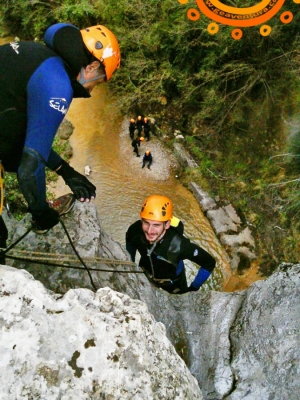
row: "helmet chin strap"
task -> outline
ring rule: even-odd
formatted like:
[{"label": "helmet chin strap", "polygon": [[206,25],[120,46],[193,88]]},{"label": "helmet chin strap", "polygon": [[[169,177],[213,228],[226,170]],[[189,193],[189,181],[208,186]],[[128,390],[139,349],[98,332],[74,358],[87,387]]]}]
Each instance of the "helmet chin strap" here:
[{"label": "helmet chin strap", "polygon": [[84,68],[82,67],[80,71],[80,78],[78,82],[82,85],[84,85],[86,83],[92,82],[100,79],[106,77],[106,74],[100,75],[90,79],[86,80],[84,78]]}]

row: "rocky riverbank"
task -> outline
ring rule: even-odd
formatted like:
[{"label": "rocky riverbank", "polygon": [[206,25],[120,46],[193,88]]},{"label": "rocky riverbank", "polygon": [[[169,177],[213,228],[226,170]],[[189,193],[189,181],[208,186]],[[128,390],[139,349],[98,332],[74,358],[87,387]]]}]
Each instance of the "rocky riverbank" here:
[{"label": "rocky riverbank", "polygon": [[[128,130],[128,118],[125,118],[122,123],[120,131],[120,143],[122,159],[124,160],[124,165],[127,166],[129,165],[135,168],[136,174],[142,179],[146,180],[149,178],[161,181],[167,180],[171,174],[177,175],[177,171],[179,167],[178,161],[172,151],[163,145],[162,140],[151,134],[150,140],[148,141],[141,142],[141,146],[137,149],[139,149],[140,158],[133,153],[133,149],[131,145],[131,141]],[[146,150],[150,150],[153,158],[153,162],[150,169],[146,168],[142,169],[142,159]]]}]

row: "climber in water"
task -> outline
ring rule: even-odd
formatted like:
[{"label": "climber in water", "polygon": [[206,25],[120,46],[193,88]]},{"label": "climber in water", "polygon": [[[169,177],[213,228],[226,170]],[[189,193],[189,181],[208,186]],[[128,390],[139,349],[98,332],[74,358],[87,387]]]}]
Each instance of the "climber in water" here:
[{"label": "climber in water", "polygon": [[[77,172],[52,149],[53,141],[59,126],[65,116],[74,97],[88,98],[96,84],[111,80],[114,71],[120,66],[120,51],[117,39],[109,29],[101,25],[92,26],[81,30],[68,23],[57,23],[47,29],[44,36],[44,44],[29,41],[13,42],[0,46],[0,159],[5,170],[16,173],[20,189],[28,204],[28,210],[32,215],[33,224],[38,232],[44,232],[59,223],[59,213],[46,202],[46,192],[45,171],[46,167],[54,171],[63,178],[78,200],[88,202],[96,197],[96,187],[83,175]],[[2,219],[0,225],[0,248],[6,248],[7,230]]]},{"label": "climber in water", "polygon": [[[134,263],[137,250],[140,254],[141,258],[139,264],[145,272],[149,280],[159,287],[173,294],[181,294],[192,291],[198,291],[204,282],[208,279],[215,267],[216,262],[210,254],[200,247],[193,243],[183,235],[183,226],[182,222],[173,216],[173,208],[171,200],[165,196],[153,195],[144,200],[140,213],[141,219],[132,224],[126,232],[126,248],[130,255]],[[201,266],[196,276],[190,286],[188,287],[183,259],[187,259]]]}]

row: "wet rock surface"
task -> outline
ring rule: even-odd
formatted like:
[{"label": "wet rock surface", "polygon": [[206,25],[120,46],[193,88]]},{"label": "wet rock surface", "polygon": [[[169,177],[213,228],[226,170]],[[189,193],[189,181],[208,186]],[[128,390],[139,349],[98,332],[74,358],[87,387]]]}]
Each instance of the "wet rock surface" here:
[{"label": "wet rock surface", "polygon": [[[205,399],[269,399],[280,400],[285,399],[294,400],[298,399],[300,384],[299,372],[300,364],[300,313],[299,309],[300,291],[300,265],[284,265],[268,279],[254,283],[249,289],[243,291],[228,293],[201,290],[183,295],[171,295],[151,285],[145,276],[139,273],[121,273],[117,271],[138,271],[137,267],[128,264],[129,258],[125,250],[102,231],[93,204],[82,204],[77,201],[71,213],[62,217],[77,250],[82,257],[88,257],[87,262],[90,268],[111,269],[115,272],[100,271],[91,273],[97,289],[107,287],[144,303],[157,322],[164,323],[166,330],[166,335],[197,381]],[[64,294],[71,288],[75,289],[84,288],[94,290],[86,270],[81,270],[35,265],[29,262],[7,260],[13,267],[26,269],[48,289]],[[57,226],[45,235],[37,235],[31,232],[17,247],[22,249],[73,255],[72,249],[61,226]],[[12,225],[13,241],[25,231],[28,220],[24,219],[14,230]],[[88,262],[88,258],[105,257],[109,262]]]},{"label": "wet rock surface", "polygon": [[229,255],[231,268],[234,272],[241,271],[250,267],[252,262],[257,259],[256,246],[252,231],[247,223],[241,219],[234,208],[231,204],[221,204],[211,197],[194,182],[190,182],[189,187],[192,192],[198,201],[203,212],[211,224],[217,236]]}]

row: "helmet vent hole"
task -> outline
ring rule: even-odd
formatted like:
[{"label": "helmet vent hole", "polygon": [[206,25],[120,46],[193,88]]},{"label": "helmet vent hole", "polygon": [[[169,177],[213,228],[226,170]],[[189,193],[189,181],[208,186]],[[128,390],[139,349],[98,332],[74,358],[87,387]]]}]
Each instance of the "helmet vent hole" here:
[{"label": "helmet vent hole", "polygon": [[98,50],[103,48],[103,44],[99,41],[98,40],[95,44],[95,48]]}]

